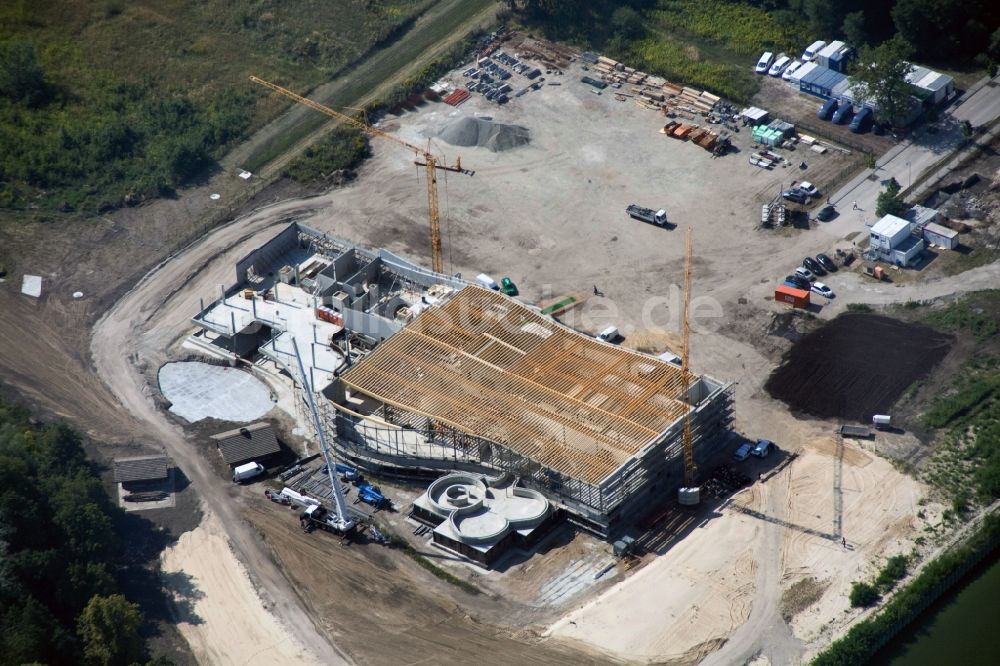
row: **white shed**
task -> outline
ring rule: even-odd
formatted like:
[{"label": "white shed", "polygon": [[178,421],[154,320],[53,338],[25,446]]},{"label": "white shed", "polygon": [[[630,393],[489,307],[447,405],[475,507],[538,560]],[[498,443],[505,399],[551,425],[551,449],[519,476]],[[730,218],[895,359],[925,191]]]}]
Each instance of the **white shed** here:
[{"label": "white shed", "polygon": [[954,249],[958,247],[959,243],[959,235],[957,231],[932,222],[927,224],[923,229],[924,238],[928,243],[948,249]]}]

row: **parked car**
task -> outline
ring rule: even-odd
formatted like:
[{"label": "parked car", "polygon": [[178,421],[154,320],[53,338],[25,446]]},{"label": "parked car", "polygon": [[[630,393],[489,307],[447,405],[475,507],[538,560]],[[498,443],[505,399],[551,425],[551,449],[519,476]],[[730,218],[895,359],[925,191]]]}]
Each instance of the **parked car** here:
[{"label": "parked car", "polygon": [[789,201],[801,204],[804,204],[808,198],[806,194],[796,189],[782,191],[782,197]]},{"label": "parked car", "polygon": [[797,185],[796,188],[810,197],[817,197],[820,193],[818,189],[815,185],[808,181],[803,181]]},{"label": "parked car", "polygon": [[829,272],[833,272],[837,271],[836,265],[828,255],[821,253],[816,255],[816,259],[824,269],[825,269]]},{"label": "parked car", "polygon": [[853,105],[845,103],[838,108],[832,117],[832,122],[836,124],[842,124],[848,121],[853,113]]},{"label": "parked car", "polygon": [[805,278],[798,275],[790,275],[785,277],[785,283],[799,289],[808,290],[810,289],[810,282]]},{"label": "parked car", "polygon": [[746,460],[750,454],[751,450],[754,448],[754,444],[747,442],[742,445],[738,448],[734,454],[734,458],[738,461],[741,462]]},{"label": "parked car", "polygon": [[794,273],[799,276],[810,282],[815,281],[815,275],[807,268],[800,266],[795,269]]},{"label": "parked car", "polygon": [[829,99],[818,108],[817,117],[822,120],[829,120],[836,111],[838,107],[838,101],[835,99]]},{"label": "parked car", "polygon": [[816,215],[816,219],[823,221],[827,221],[833,218],[835,214],[835,207],[831,204],[827,204],[818,211]]},{"label": "parked car", "polygon": [[786,81],[790,80],[792,75],[801,67],[803,63],[798,60],[794,60],[787,67],[782,74],[781,78]]},{"label": "parked car", "polygon": [[802,261],[802,265],[817,275],[821,275],[825,274],[825,271],[816,260],[811,257],[806,256]]},{"label": "parked car", "polygon": [[818,40],[806,48],[801,57],[802,62],[808,62],[813,60],[819,52],[822,49],[828,44],[824,41]]},{"label": "parked car", "polygon": [[790,63],[792,59],[785,55],[780,55],[768,70],[768,74],[773,77],[781,75]]},{"label": "parked car", "polygon": [[758,74],[765,74],[773,63],[774,61],[774,54],[771,52],[764,52],[761,56],[755,68],[755,72]]},{"label": "parked car", "polygon": [[831,299],[835,297],[834,292],[828,286],[821,282],[814,282],[811,287],[811,291],[826,298]]},{"label": "parked car", "polygon": [[868,107],[863,107],[854,117],[849,126],[850,131],[854,133],[865,133],[873,123],[873,111]]},{"label": "parked car", "polygon": [[753,455],[760,458],[766,457],[770,452],[774,444],[771,440],[763,439],[759,439],[756,444],[750,452]]}]

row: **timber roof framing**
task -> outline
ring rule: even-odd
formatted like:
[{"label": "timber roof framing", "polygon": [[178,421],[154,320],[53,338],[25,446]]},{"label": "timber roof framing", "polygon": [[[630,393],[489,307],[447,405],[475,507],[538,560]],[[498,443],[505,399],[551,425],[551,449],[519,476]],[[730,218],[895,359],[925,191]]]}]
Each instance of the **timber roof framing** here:
[{"label": "timber roof framing", "polygon": [[678,400],[687,384],[679,367],[599,341],[571,330],[502,295],[477,286],[468,286],[441,307],[430,308],[341,377],[348,387],[384,403],[500,444],[542,465],[579,480],[597,484],[648,444],[685,413],[688,405]]}]

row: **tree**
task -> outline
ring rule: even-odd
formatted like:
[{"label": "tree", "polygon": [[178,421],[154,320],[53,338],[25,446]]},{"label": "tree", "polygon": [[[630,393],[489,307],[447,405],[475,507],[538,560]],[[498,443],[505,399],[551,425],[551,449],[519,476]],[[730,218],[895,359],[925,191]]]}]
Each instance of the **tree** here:
[{"label": "tree", "polygon": [[44,72],[37,61],[33,44],[26,42],[13,42],[9,43],[0,43],[0,97],[5,97],[16,102],[23,102],[30,106],[40,105],[46,102],[50,95],[50,88],[45,79]]},{"label": "tree", "polygon": [[938,58],[949,58],[976,54],[986,49],[991,31],[997,28],[997,22],[1000,18],[997,3],[984,0],[897,0],[892,11],[893,21],[899,33],[921,53],[931,53]]},{"label": "tree", "polygon": [[880,121],[896,124],[903,121],[910,106],[911,88],[905,79],[914,66],[906,61],[912,52],[912,46],[897,34],[891,39],[875,47],[863,47],[858,59],[852,69],[852,91],[855,101],[872,101],[878,106],[877,116]]},{"label": "tree", "polygon": [[642,34],[644,28],[642,19],[638,13],[630,7],[618,7],[611,15],[610,23],[614,32],[625,39],[633,39]]},{"label": "tree", "polygon": [[877,589],[873,586],[867,583],[861,582],[855,582],[852,586],[849,598],[852,607],[867,607],[875,603],[879,596]]},{"label": "tree", "polygon": [[860,48],[868,43],[868,32],[865,13],[861,10],[849,13],[844,18],[842,28],[842,32],[848,43]]},{"label": "tree", "polygon": [[140,661],[143,655],[143,641],[138,632],[143,620],[138,605],[131,603],[123,595],[93,596],[78,619],[78,632],[84,643],[84,658],[89,663],[104,666],[124,666]]},{"label": "tree", "polygon": [[893,177],[886,185],[884,190],[878,195],[876,206],[876,214],[880,217],[889,214],[897,216],[902,216],[909,210],[909,206],[898,196],[901,188],[898,182]]}]

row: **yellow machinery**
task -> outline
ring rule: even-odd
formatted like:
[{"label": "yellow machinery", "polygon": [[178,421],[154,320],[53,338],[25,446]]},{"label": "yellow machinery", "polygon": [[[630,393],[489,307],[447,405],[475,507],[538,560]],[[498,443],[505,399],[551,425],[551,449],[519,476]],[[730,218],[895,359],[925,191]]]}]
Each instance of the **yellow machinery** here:
[{"label": "yellow machinery", "polygon": [[[682,354],[682,372],[686,383],[689,373],[690,331],[689,313],[691,292],[693,237],[692,231],[689,227],[686,232],[685,244],[684,285],[682,320],[683,331]],[[692,437],[691,432],[691,409],[689,409],[684,420],[683,437],[684,481],[685,489],[692,490],[696,488],[697,468],[694,461]],[[690,386],[686,384],[687,395],[683,399],[691,408]],[[693,503],[697,503],[697,490],[692,495]]]},{"label": "yellow machinery", "polygon": [[417,156],[422,158],[423,162],[415,161],[416,165],[426,167],[426,174],[430,220],[432,267],[435,272],[443,272],[436,172],[437,169],[473,175],[474,172],[462,168],[459,158],[454,166],[439,163],[438,158],[428,151],[415,146],[359,120],[301,96],[287,89],[254,76],[250,76],[251,81],[288,97],[295,101],[345,123],[371,136],[385,139],[411,151]]}]

